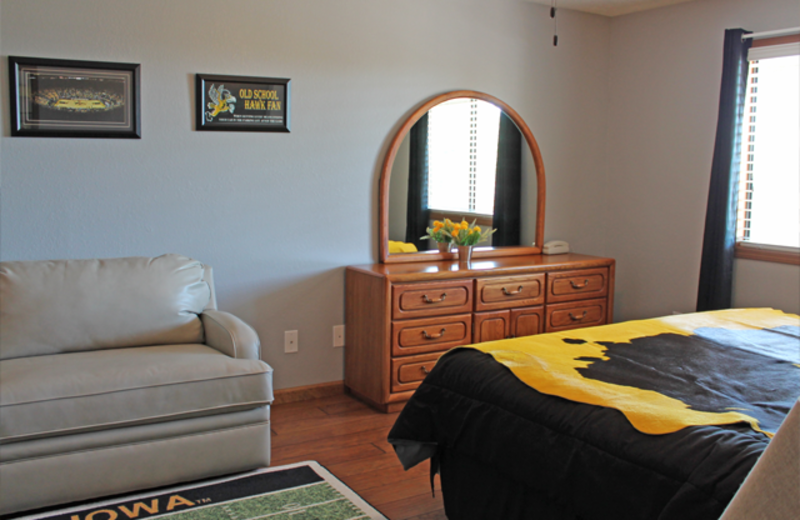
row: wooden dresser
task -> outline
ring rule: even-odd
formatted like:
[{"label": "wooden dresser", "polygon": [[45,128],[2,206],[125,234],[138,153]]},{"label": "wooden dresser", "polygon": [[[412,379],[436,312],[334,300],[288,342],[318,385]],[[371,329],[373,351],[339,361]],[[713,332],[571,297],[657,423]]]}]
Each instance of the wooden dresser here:
[{"label": "wooden dresser", "polygon": [[351,266],[346,269],[346,318],[345,387],[355,396],[385,413],[400,409],[441,355],[450,348],[480,342],[604,324],[612,322],[615,263],[613,259],[571,253],[551,256],[540,255],[514,256],[473,260],[468,266],[462,266],[456,261],[423,262]]}]

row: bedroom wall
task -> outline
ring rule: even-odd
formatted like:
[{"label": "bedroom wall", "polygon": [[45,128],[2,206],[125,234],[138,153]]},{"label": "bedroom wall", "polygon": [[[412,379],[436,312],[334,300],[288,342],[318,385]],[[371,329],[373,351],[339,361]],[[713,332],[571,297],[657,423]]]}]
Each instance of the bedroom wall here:
[{"label": "bedroom wall", "polygon": [[[796,0],[698,0],[686,3],[611,19],[610,65],[609,70],[610,92],[608,139],[608,181],[607,204],[608,254],[617,258],[616,320],[625,320],[695,310],[708,188],[718,112],[724,29],[741,27],[756,32],[800,25],[800,9]],[[800,314],[800,267],[747,260],[735,261],[734,307],[769,306]]]},{"label": "bedroom wall", "polygon": [[[453,89],[474,89],[495,95],[519,111],[537,137],[548,169],[547,238],[567,238],[578,251],[603,254],[607,248],[604,227],[595,224],[605,205],[602,193],[607,172],[605,142],[607,120],[609,19],[564,11],[559,20],[560,44],[553,49],[549,8],[520,0],[405,0],[401,2],[366,0],[113,0],[2,0],[0,7],[0,117],[3,131],[0,140],[0,260],[18,260],[155,255],[176,251],[214,266],[220,308],[237,314],[255,327],[262,341],[263,358],[274,366],[276,389],[343,380],[343,349],[332,349],[332,326],[344,322],[344,265],[374,262],[377,255],[377,190],[380,162],[389,138],[406,114],[428,97]],[[8,55],[142,63],[142,140],[10,138],[7,63]],[[195,72],[292,78],[292,133],[286,134],[194,132],[193,81]],[[283,331],[299,330],[299,354],[283,354]]]}]

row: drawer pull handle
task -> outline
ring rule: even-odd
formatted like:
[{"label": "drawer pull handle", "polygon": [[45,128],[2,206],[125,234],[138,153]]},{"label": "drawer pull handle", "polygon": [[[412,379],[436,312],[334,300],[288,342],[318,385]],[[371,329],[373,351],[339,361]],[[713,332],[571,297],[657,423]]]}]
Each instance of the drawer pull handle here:
[{"label": "drawer pull handle", "polygon": [[427,295],[423,295],[423,300],[424,298],[425,303],[430,304],[438,303],[444,301],[446,297],[446,293],[442,293],[441,297],[437,300],[433,300],[428,297]]},{"label": "drawer pull handle", "polygon": [[502,287],[502,291],[504,295],[510,296],[519,294],[523,291],[523,287],[521,284],[516,291],[507,291],[509,290],[505,288],[507,287]]},{"label": "drawer pull handle", "polygon": [[444,334],[446,330],[444,327],[443,327],[438,335],[434,336],[432,336],[425,330],[422,331],[424,337],[429,340],[433,339],[437,339],[441,338]]},{"label": "drawer pull handle", "polygon": [[589,279],[585,279],[582,286],[577,284],[572,280],[570,280],[570,285],[571,285],[573,289],[582,289],[587,287],[589,283]]},{"label": "drawer pull handle", "polygon": [[420,367],[421,371],[426,375],[430,374],[430,370],[424,365],[423,365],[421,366]]},{"label": "drawer pull handle", "polygon": [[580,321],[584,319],[587,315],[587,311],[585,310],[584,309],[582,316],[578,317],[574,316],[571,311],[569,314],[569,317],[574,321]]}]

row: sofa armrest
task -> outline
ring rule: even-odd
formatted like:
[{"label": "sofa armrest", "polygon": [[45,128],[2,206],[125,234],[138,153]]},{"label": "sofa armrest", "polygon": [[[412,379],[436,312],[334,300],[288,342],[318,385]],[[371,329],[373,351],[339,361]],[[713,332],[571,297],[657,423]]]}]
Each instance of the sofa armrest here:
[{"label": "sofa armrest", "polygon": [[237,317],[229,313],[213,309],[207,309],[200,315],[205,331],[205,341],[207,345],[231,357],[243,359],[260,359],[260,342],[257,334],[254,329]]}]

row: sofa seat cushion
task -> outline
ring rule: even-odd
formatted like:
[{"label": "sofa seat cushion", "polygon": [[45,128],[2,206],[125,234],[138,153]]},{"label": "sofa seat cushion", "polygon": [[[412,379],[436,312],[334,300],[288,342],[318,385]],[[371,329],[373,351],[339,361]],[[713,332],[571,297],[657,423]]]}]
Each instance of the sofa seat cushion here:
[{"label": "sofa seat cushion", "polygon": [[0,443],[12,442],[216,414],[249,409],[269,404],[272,400],[272,369],[263,361],[231,358],[205,345],[197,344],[183,344],[106,350],[0,360]]}]

